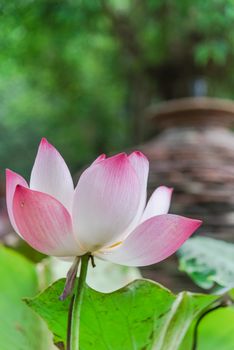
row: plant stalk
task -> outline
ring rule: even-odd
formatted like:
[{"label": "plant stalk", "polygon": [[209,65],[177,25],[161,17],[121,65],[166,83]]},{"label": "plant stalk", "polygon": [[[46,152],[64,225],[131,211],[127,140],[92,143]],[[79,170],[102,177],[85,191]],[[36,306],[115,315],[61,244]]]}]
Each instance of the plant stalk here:
[{"label": "plant stalk", "polygon": [[[88,267],[88,263],[90,258],[90,254],[89,253],[84,255],[81,258],[81,263],[80,274],[77,288],[76,292],[74,296],[74,300],[72,304],[71,324],[70,331],[70,337],[68,333],[68,338],[69,340],[67,344],[67,350],[79,350],[80,320],[81,310],[83,299],[84,292],[85,288],[85,284],[87,273]],[[69,328],[68,331],[69,333]]]}]

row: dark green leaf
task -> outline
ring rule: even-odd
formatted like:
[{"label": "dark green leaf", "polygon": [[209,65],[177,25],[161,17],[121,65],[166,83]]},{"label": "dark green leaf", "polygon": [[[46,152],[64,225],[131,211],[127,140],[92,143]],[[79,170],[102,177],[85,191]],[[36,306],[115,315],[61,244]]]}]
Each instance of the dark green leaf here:
[{"label": "dark green leaf", "polygon": [[[148,349],[161,350],[176,350],[179,346],[183,338],[192,322],[199,314],[216,300],[217,296],[197,295],[185,292],[181,293],[177,296],[173,295],[170,291],[155,283],[147,280],[138,280],[119,290],[109,294],[99,293],[86,286],[81,315],[81,350],[88,350],[94,349],[101,350],[109,349],[114,350],[132,349],[137,350]],[[55,338],[55,342],[61,342],[65,343],[66,335],[67,313],[68,312],[69,300],[62,302],[57,299],[63,289],[65,280],[61,279],[55,283],[42,293],[32,299],[27,299],[27,304],[35,310],[47,323]]]}]

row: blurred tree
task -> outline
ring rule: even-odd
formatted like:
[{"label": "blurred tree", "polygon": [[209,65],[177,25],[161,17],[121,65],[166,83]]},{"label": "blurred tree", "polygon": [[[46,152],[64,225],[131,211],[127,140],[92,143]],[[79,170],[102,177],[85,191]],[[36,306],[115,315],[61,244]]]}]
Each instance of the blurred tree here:
[{"label": "blurred tree", "polygon": [[0,114],[0,158],[2,167],[15,165],[16,169],[27,173],[35,155],[32,151],[43,134],[60,149],[74,170],[94,157],[98,152],[109,151],[125,145],[126,113],[123,103],[126,93],[120,77],[121,73],[117,54],[118,46],[109,33],[108,26],[103,16],[100,17],[100,6],[82,5],[78,5],[76,1],[43,1],[35,2],[26,0],[10,1],[1,1],[0,42],[1,47],[0,58],[1,65],[0,72],[0,97],[1,101]]},{"label": "blurred tree", "polygon": [[149,103],[159,100],[195,94],[204,94],[208,88],[208,95],[234,97],[234,77],[232,63],[234,55],[234,4],[232,0],[197,1],[187,0],[176,1],[172,0],[42,0],[38,1],[26,0],[0,0],[0,157],[1,167],[10,167],[28,174],[34,155],[31,149],[35,150],[41,136],[45,136],[60,149],[74,171],[94,157],[99,152],[111,152],[142,140],[145,126],[143,112]]}]

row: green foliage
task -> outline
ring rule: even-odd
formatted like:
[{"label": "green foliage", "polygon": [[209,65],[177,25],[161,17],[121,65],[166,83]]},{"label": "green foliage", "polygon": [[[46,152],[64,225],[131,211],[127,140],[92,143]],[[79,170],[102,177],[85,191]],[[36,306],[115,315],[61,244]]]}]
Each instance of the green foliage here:
[{"label": "green foliage", "polygon": [[[225,307],[223,308],[219,308],[206,314],[200,321],[198,325],[197,340],[196,346],[196,350],[232,350],[234,346],[234,336],[233,327],[234,315],[234,311],[233,307]],[[195,322],[190,328],[189,332],[186,335],[182,344],[179,350],[192,350]]]},{"label": "green foliage", "polygon": [[[81,318],[81,350],[93,349],[102,350],[110,348],[114,350],[132,349],[163,350],[186,350],[191,349],[194,333],[194,328],[199,316],[217,306],[219,295],[206,295],[183,292],[176,296],[160,285],[146,280],[138,280],[117,291],[107,294],[98,292],[86,286]],[[0,340],[1,350],[52,350],[51,341],[44,323],[21,301],[23,297],[28,296],[26,303],[43,318],[52,332],[57,343],[65,342],[66,336],[66,327],[69,299],[63,302],[59,301],[58,297],[63,289],[65,280],[61,279],[37,296],[33,297],[38,291],[38,283],[42,289],[43,278],[48,284],[48,270],[46,275],[42,270],[17,253],[0,246],[0,277],[1,281],[0,298]],[[203,318],[198,327],[198,345],[197,350],[231,350],[234,346],[234,335],[233,331],[234,311],[233,307],[213,310]]]},{"label": "green foliage", "polygon": [[199,327],[198,340],[198,350],[220,350],[218,349],[227,350],[232,350],[234,347],[234,334],[233,330],[234,320],[234,310],[233,306],[228,308],[223,308],[209,314],[202,320]]},{"label": "green foliage", "polygon": [[234,4],[232,0],[207,1],[138,0],[116,1],[95,0],[89,1],[46,0],[34,2],[26,0],[2,0],[0,8],[0,97],[1,101],[0,116],[0,158],[2,168],[13,167],[24,174],[28,174],[33,160],[36,148],[41,136],[45,136],[61,150],[74,171],[101,152],[111,153],[141,140],[140,135],[144,131],[143,112],[150,102],[185,94],[190,91],[179,91],[179,84],[170,96],[165,93],[175,82],[175,78],[183,82],[201,76],[205,77],[209,83],[209,94],[233,98],[234,84],[233,76],[234,40],[233,20],[234,16]]},{"label": "green foliage", "polygon": [[[68,263],[60,262],[58,259],[54,260],[46,259],[37,265],[31,262],[19,254],[10,249],[0,246],[0,278],[1,282],[0,295],[0,349],[3,350],[50,350],[54,349],[52,342],[45,325],[24,303],[22,299],[27,296],[33,296],[46,286],[59,275],[65,276],[70,266]],[[97,265],[97,273],[94,274],[92,266],[88,278],[89,283],[95,287],[107,290],[114,289],[120,285],[124,285],[124,281],[139,277],[139,273],[136,269],[128,268],[118,265],[111,264],[100,261]]]},{"label": "green foliage", "polygon": [[31,150],[36,148],[41,136],[45,136],[59,148],[63,148],[63,154],[74,170],[94,157],[100,152],[109,152],[125,143],[124,132],[127,125],[123,118],[125,114],[122,103],[125,94],[125,90],[119,77],[118,59],[116,55],[117,45],[112,39],[108,29],[109,26],[101,14],[99,7],[94,4],[86,4],[64,1],[42,1],[35,3],[28,1],[1,1],[0,34],[1,51],[0,56],[0,94],[1,98],[0,121],[0,158],[2,167],[9,167],[9,160],[19,172],[28,173],[35,155]]},{"label": "green foliage", "polygon": [[[138,280],[113,293],[107,294],[97,292],[88,287],[85,290],[84,301],[81,312],[81,349],[86,350],[93,349],[102,350],[110,348],[114,350],[131,349],[135,350],[139,349],[176,350],[182,342],[183,338],[192,322],[196,319],[199,314],[217,300],[217,296],[194,294],[184,292],[176,296],[166,289],[155,283],[145,280]],[[54,335],[56,343],[66,342],[66,334],[67,314],[70,300],[69,299],[64,302],[59,301],[58,298],[63,288],[65,280],[61,279],[55,283],[46,290],[33,299],[27,299],[27,304],[41,316],[47,323]]]},{"label": "green foliage", "polygon": [[232,288],[234,285],[234,262],[233,258],[234,254],[234,245],[226,242],[205,237],[190,238],[179,250],[180,270],[186,272],[193,280],[197,284],[204,289],[208,289],[212,287],[216,284],[222,287],[227,287]]},{"label": "green foliage", "polygon": [[1,246],[0,249],[0,278],[1,282],[0,295],[0,346],[1,350],[8,350],[12,349],[19,350],[45,350],[52,346],[49,342],[49,338],[46,330],[40,319],[26,307],[26,306],[21,299],[27,295],[34,296],[38,291],[38,277],[36,267],[30,262],[22,256],[12,251]]}]

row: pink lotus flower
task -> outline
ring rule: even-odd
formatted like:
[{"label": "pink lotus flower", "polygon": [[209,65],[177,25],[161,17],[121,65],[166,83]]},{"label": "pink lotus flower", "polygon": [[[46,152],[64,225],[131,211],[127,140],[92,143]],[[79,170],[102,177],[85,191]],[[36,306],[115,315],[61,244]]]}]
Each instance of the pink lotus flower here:
[{"label": "pink lotus flower", "polygon": [[83,172],[75,189],[70,173],[64,160],[55,148],[44,139],[42,139],[31,174],[30,185],[19,175],[9,170],[6,171],[7,187],[7,208],[12,225],[17,233],[30,245],[35,249],[45,254],[60,257],[70,257],[81,256],[88,252],[97,257],[123,265],[134,266],[140,266],[149,265],[161,261],[175,252],[200,225],[201,221],[187,218],[180,216],[168,214],[171,199],[172,189],[163,186],[156,189],[146,205],[146,194],[148,171],[149,166],[147,158],[140,152],[136,151],[128,155],[121,153],[109,158],[102,154],[94,163]]}]

